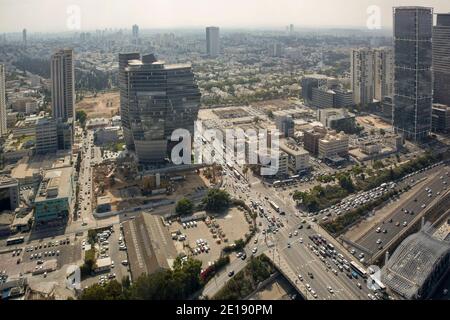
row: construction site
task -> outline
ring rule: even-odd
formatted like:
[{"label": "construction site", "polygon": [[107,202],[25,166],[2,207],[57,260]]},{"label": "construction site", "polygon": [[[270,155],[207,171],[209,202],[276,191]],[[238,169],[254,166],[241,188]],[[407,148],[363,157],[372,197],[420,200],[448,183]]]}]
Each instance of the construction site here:
[{"label": "construction site", "polygon": [[183,197],[189,198],[194,202],[200,201],[203,197],[208,188],[221,183],[221,170],[220,166],[211,166],[198,169],[187,169],[183,171],[159,173],[147,173],[139,171],[135,162],[131,159],[121,161],[97,164],[94,168],[93,179],[94,202],[92,205],[94,209],[99,209],[99,206],[107,205],[108,209],[103,211],[113,211],[117,212],[126,209],[139,207],[164,200],[169,201],[176,201]]}]

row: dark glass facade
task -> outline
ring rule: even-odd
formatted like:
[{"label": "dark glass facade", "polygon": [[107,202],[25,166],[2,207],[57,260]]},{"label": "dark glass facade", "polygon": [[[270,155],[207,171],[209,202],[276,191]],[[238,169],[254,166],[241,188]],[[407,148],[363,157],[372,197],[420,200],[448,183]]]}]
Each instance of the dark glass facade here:
[{"label": "dark glass facade", "polygon": [[417,7],[399,7],[394,9],[394,37],[395,59],[394,106],[393,123],[397,132],[404,134],[405,138],[413,140],[418,140],[428,136],[431,129],[432,97],[433,92],[432,88],[433,84],[432,69],[432,31],[433,13],[431,8]]},{"label": "dark glass facade", "polygon": [[450,14],[437,14],[437,23],[433,30],[433,61],[434,83],[434,102],[450,106]]},{"label": "dark glass facade", "polygon": [[[128,135],[127,144],[131,144],[140,162],[145,163],[152,163],[163,162],[169,152],[168,148],[171,135],[175,129],[188,129],[192,136],[194,129],[194,123],[197,118],[200,102],[200,92],[195,82],[194,76],[190,65],[165,65],[162,61],[157,61],[153,55],[146,55],[139,59],[132,59],[122,66],[122,73],[119,75],[124,82],[121,88],[122,123],[125,131],[125,127]],[[127,57],[122,55],[122,59]]]}]

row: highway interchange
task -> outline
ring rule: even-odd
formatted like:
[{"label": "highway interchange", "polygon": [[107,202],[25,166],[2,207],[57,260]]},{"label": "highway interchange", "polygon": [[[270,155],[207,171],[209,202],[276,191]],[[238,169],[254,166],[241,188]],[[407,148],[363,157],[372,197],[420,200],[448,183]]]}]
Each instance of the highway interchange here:
[{"label": "highway interchange", "polygon": [[[224,166],[224,174],[225,180],[224,184],[231,194],[244,200],[250,205],[250,200],[258,202],[270,216],[274,216],[284,225],[275,233],[258,233],[258,244],[251,242],[246,249],[247,256],[252,254],[252,249],[257,248],[257,255],[263,252],[274,257],[275,262],[283,260],[297,278],[297,285],[301,288],[305,289],[307,284],[317,293],[317,299],[368,299],[369,290],[362,279],[351,279],[334,264],[328,256],[325,261],[332,267],[328,268],[324,262],[308,248],[308,244],[313,244],[308,237],[318,232],[313,229],[319,228],[312,221],[304,222],[303,215],[296,209],[294,201],[284,198],[280,198],[274,190],[257,178],[250,175],[248,183],[244,181],[243,177],[239,178],[228,168]],[[207,284],[202,294],[209,297],[213,297],[229,279],[228,275],[230,271],[238,272],[245,267],[246,262],[235,258],[227,268]],[[270,199],[286,212],[284,216],[277,215],[269,203]],[[260,230],[267,230],[269,221],[261,216],[258,222]],[[339,251],[347,261],[351,260],[347,252]],[[301,292],[308,292],[306,298],[315,299],[307,289]],[[333,273],[332,269],[337,270],[337,275]],[[298,275],[302,276],[303,281],[299,280]],[[313,278],[308,276],[308,272],[312,274]],[[308,225],[313,226],[310,230]],[[294,235],[297,230],[298,236]],[[360,282],[361,288],[357,287]],[[301,224],[303,228],[298,229]],[[330,286],[333,293],[329,291]]]}]

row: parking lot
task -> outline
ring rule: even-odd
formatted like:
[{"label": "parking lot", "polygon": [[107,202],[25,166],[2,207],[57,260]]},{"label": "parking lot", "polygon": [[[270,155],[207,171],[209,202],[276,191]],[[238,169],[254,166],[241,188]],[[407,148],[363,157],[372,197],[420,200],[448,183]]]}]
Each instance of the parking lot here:
[{"label": "parking lot", "polygon": [[[236,240],[244,238],[245,234],[249,232],[249,225],[244,216],[244,212],[234,207],[222,215],[216,215],[211,221],[197,221],[195,226],[191,226],[184,228],[182,223],[178,222],[171,223],[170,233],[182,233],[177,238],[181,240],[174,240],[175,246],[178,252],[184,252],[203,262],[203,267],[207,267],[211,263],[219,258],[222,248],[227,245],[232,244]],[[188,249],[183,247],[188,245]]]},{"label": "parking lot", "polygon": [[74,242],[73,239],[68,241],[65,239],[37,242],[32,245],[27,245],[11,251],[0,254],[0,272],[4,273],[10,277],[15,277],[24,274],[38,271],[39,268],[46,268],[46,266],[53,265],[53,262],[57,262],[55,268],[58,269],[67,264],[78,262],[81,258],[80,241]]},{"label": "parking lot", "polygon": [[[108,233],[99,232],[97,238],[98,240],[94,247],[95,247],[98,254],[98,258],[111,258],[111,267],[106,270],[101,271],[90,277],[82,281],[82,287],[90,286],[95,283],[104,283],[109,280],[115,279],[120,282],[124,277],[128,276],[128,267],[121,263],[128,259],[127,258],[126,247],[123,241],[123,237],[118,223],[110,228],[104,230],[113,230],[113,232],[106,232]],[[84,246],[87,250],[87,239],[84,239]]]}]

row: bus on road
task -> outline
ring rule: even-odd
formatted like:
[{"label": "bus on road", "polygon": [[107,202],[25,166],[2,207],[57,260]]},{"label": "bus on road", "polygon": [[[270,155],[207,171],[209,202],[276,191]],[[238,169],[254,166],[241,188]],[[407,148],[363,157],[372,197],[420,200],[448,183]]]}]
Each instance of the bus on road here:
[{"label": "bus on road", "polygon": [[362,277],[365,278],[367,278],[367,272],[356,264],[353,260],[352,262],[351,260],[350,265],[352,269],[353,270]]},{"label": "bus on road", "polygon": [[273,201],[269,201],[269,202],[272,207],[276,212],[280,212],[280,210],[279,206],[274,203]]},{"label": "bus on road", "polygon": [[24,242],[24,238],[23,236],[21,237],[8,238],[6,241],[6,245],[10,245],[22,243]]},{"label": "bus on road", "polygon": [[277,188],[278,187],[281,185],[281,181],[278,180],[278,181],[273,182],[273,187]]}]

